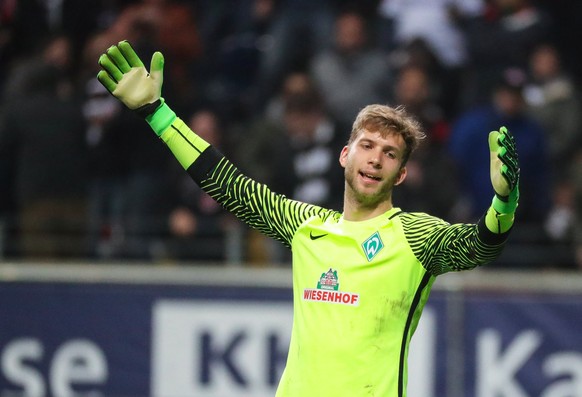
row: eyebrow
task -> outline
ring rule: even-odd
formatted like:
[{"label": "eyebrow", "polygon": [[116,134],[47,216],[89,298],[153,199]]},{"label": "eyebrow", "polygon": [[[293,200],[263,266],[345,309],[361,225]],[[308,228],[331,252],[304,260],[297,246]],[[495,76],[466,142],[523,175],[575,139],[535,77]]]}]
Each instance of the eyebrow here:
[{"label": "eyebrow", "polygon": [[363,138],[359,141],[362,143],[372,143],[375,145],[382,146],[385,151],[388,150],[392,150],[398,152],[400,152],[399,148],[395,146],[391,145],[382,145],[375,141],[369,138]]}]

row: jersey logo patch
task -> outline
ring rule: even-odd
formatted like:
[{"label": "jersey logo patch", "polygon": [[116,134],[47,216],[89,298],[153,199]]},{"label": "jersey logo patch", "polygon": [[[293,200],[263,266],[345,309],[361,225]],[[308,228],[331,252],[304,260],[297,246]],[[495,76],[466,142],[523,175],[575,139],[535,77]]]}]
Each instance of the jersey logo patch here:
[{"label": "jersey logo patch", "polygon": [[338,278],[337,271],[330,268],[328,272],[322,274],[317,285],[317,289],[332,290],[337,291],[339,288],[339,282]]},{"label": "jersey logo patch", "polygon": [[310,231],[310,239],[312,240],[316,240],[323,237],[327,236],[327,233],[324,234],[314,235],[312,231]]},{"label": "jersey logo patch", "polygon": [[380,237],[379,232],[376,232],[367,239],[362,243],[362,247],[365,254],[369,262],[385,247]]},{"label": "jersey logo patch", "polygon": [[303,295],[303,300],[321,302],[341,304],[345,305],[358,306],[359,302],[359,294],[339,291],[339,280],[337,270],[330,268],[329,270],[321,275],[317,284],[317,289],[305,289]]}]

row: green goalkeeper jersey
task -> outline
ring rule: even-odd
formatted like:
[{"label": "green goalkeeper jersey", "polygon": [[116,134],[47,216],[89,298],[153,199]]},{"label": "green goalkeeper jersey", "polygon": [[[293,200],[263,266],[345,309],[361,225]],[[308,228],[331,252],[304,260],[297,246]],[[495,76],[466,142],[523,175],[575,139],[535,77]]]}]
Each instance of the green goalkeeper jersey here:
[{"label": "green goalkeeper jersey", "polygon": [[490,233],[482,220],[476,224],[452,224],[423,213],[408,213],[395,208],[375,218],[361,222],[346,221],[339,212],[292,200],[245,176],[228,160],[193,134],[178,118],[161,136],[196,182],[210,195],[247,224],[280,241],[293,250],[293,327],[287,363],[277,391],[276,397],[305,397],[406,396],[407,360],[410,339],[414,332],[436,276],[449,271],[469,269],[493,260],[500,254],[506,235]]}]

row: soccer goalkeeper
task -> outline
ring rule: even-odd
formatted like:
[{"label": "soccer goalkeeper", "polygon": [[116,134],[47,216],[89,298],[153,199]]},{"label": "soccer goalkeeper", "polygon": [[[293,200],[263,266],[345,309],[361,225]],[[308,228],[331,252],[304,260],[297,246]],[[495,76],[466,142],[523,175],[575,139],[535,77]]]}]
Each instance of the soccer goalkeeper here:
[{"label": "soccer goalkeeper", "polygon": [[408,213],[392,205],[392,190],[406,179],[408,158],[424,136],[417,122],[409,117],[403,109],[371,104],[360,111],[355,121],[347,144],[339,154],[339,162],[346,172],[343,213],[292,200],[245,176],[225,157],[187,127],[162,98],[164,56],[158,52],[153,55],[149,72],[128,42],[123,41],[109,48],[98,60],[102,68],[97,78],[110,92],[130,109],[143,116],[190,176],[210,195],[243,221],[290,247],[293,254],[294,319],[288,358],[276,397],[406,396],[407,360],[410,339],[416,328],[435,278],[445,272],[471,269],[495,259],[501,252],[513,223],[518,200],[519,168],[515,144],[511,134],[503,127],[489,134],[491,181],[494,193],[491,206],[477,224],[451,224],[424,213]]}]

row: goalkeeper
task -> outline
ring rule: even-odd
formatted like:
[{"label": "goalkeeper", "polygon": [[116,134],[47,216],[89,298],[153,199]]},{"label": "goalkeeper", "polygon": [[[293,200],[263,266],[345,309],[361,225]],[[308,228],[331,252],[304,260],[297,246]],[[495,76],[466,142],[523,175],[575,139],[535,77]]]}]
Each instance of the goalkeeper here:
[{"label": "goalkeeper", "polygon": [[408,116],[403,109],[380,105],[370,105],[361,110],[354,122],[348,142],[339,154],[339,162],[345,171],[344,211],[339,212],[292,200],[245,176],[225,157],[187,127],[162,98],[164,56],[157,51],[152,57],[149,72],[127,41],[111,46],[99,59],[101,69],[97,78],[117,99],[144,118],[190,176],[209,194],[240,219],[291,248],[293,255],[294,318],[290,346],[286,366],[277,390],[277,397],[406,396],[408,348],[435,278],[445,272],[471,269],[494,260],[501,252],[513,223],[518,200],[519,168],[515,144],[511,134],[503,127],[489,134],[492,193],[492,203],[477,224],[451,224],[427,214],[405,212],[392,204],[392,190],[406,179],[408,158],[424,136],[417,122]]}]

